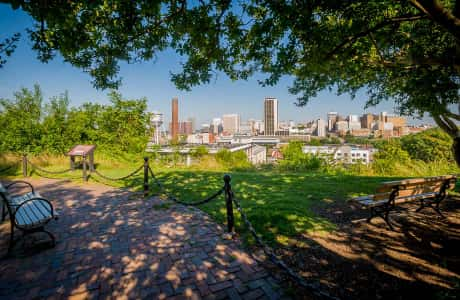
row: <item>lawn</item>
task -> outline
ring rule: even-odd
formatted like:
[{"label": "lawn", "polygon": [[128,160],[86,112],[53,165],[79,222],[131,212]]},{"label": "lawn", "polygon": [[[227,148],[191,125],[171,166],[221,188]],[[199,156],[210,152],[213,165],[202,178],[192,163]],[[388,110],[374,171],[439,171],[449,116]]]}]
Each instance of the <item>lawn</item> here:
[{"label": "lawn", "polygon": [[[361,194],[371,193],[380,182],[395,178],[345,175],[332,175],[321,173],[303,173],[271,171],[250,171],[240,172],[206,171],[195,168],[171,168],[161,167],[151,164],[158,179],[162,181],[168,192],[181,200],[191,202],[203,199],[216,191],[223,186],[223,175],[229,173],[232,177],[232,187],[243,208],[256,229],[268,243],[286,245],[289,240],[295,240],[299,234],[307,232],[327,232],[335,229],[335,225],[326,219],[314,213],[312,207],[337,204],[344,204],[349,197]],[[96,168],[101,173],[110,177],[120,177],[128,174],[142,164],[141,159],[136,163],[115,162],[102,158],[98,158]],[[224,197],[219,198],[199,207],[223,225],[226,221],[226,213]],[[92,173],[89,180],[121,187],[132,187],[138,190],[142,187],[143,175],[141,171],[135,176],[123,181],[110,181]],[[68,162],[64,159],[49,158],[45,159],[36,159],[35,163],[50,171],[58,171],[68,168]],[[49,178],[70,178],[82,182],[80,169],[62,175],[49,174]],[[236,223],[236,231],[242,234],[245,241],[252,241],[244,228],[237,211],[235,209]],[[20,166],[3,175],[17,176],[21,174]],[[32,176],[47,175],[30,167],[29,171]],[[160,194],[159,188],[152,183],[153,193]]]}]

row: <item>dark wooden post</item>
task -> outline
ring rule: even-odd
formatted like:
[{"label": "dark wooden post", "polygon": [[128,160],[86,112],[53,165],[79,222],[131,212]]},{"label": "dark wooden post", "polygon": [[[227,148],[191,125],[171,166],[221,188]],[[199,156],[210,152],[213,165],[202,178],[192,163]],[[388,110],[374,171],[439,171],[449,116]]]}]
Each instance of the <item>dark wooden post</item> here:
[{"label": "dark wooden post", "polygon": [[82,156],[83,162],[82,160],[83,166],[83,180],[86,181],[88,180],[87,175],[87,168],[86,159],[86,155],[84,155]]},{"label": "dark wooden post", "polygon": [[227,224],[229,234],[234,232],[234,223],[233,206],[232,201],[233,203],[233,194],[231,188],[231,176],[227,174],[225,174],[223,180],[224,178],[225,197],[227,213]]},{"label": "dark wooden post", "polygon": [[27,163],[27,155],[25,154],[23,154],[22,159],[22,167],[23,177],[27,177],[28,173],[27,166],[28,168]]},{"label": "dark wooden post", "polygon": [[70,156],[70,165],[72,172],[75,168],[75,157],[71,155]]},{"label": "dark wooden post", "polygon": [[148,157],[144,157],[144,181],[143,185],[144,193],[144,197],[147,197],[149,193],[149,181],[148,177],[149,171],[149,159]]}]

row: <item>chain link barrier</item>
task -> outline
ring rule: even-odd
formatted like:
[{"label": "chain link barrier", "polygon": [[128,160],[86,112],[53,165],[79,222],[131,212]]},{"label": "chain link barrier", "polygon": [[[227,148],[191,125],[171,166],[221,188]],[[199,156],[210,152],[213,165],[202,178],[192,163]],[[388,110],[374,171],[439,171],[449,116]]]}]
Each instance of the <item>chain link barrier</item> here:
[{"label": "chain link barrier", "polygon": [[215,199],[219,196],[224,193],[224,187],[220,188],[216,193],[202,200],[193,202],[186,202],[178,199],[174,196],[167,192],[166,189],[159,179],[156,177],[153,171],[149,165],[149,172],[152,178],[160,189],[160,190],[163,194],[167,196],[168,199],[173,201],[176,203],[181,204],[187,206],[198,206],[209,202]]},{"label": "chain link barrier", "polygon": [[39,171],[40,172],[50,174],[58,175],[66,173],[72,171],[72,168],[70,168],[60,171],[50,171],[42,168],[33,163],[28,159],[27,160],[27,164],[28,164],[33,168]]},{"label": "chain link barrier", "polygon": [[243,210],[240,202],[234,195],[233,191],[231,191],[233,201],[245,224],[247,228],[256,241],[259,247],[261,247],[266,255],[268,256],[273,263],[282,269],[296,282],[301,286],[310,291],[314,295],[319,297],[322,299],[339,300],[339,298],[333,296],[328,293],[321,290],[320,288],[320,284],[316,282],[314,283],[307,282],[305,279],[293,270],[283,261],[277,257],[272,248],[267,245],[261,238],[257,233],[252,224],[249,220],[246,214]]},{"label": "chain link barrier", "polygon": [[105,180],[114,181],[124,180],[135,175],[141,171],[144,166],[145,165],[141,165],[140,167],[136,169],[132,172],[125,176],[119,177],[111,177],[104,175],[96,170],[90,171],[91,172],[96,174]]}]

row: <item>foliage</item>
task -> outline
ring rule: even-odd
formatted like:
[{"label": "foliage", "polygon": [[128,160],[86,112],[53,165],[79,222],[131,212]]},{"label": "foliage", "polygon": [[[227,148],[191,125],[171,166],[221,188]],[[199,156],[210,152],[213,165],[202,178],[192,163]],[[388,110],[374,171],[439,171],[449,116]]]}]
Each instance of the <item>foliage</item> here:
[{"label": "foliage", "polygon": [[362,137],[356,137],[348,134],[343,138],[345,139],[345,143],[352,144],[362,145],[371,144],[372,140],[370,138]]},{"label": "foliage", "polygon": [[42,107],[43,97],[40,88],[36,85],[32,91],[24,88],[14,94],[14,99],[0,99],[0,129],[2,137],[0,143],[1,150],[17,153],[37,152],[41,151],[41,140],[43,133],[41,121],[42,115]]},{"label": "foliage", "polygon": [[0,69],[3,67],[6,62],[6,57],[8,57],[12,55],[15,50],[17,46],[17,44],[20,38],[20,33],[15,33],[10,37],[6,38],[2,41],[0,41]]},{"label": "foliage", "polygon": [[196,147],[191,150],[191,153],[192,157],[197,158],[201,158],[209,153],[208,148],[206,146],[202,145],[197,147]]},{"label": "foliage", "polygon": [[230,150],[226,149],[220,149],[216,154],[216,161],[224,166],[225,166],[232,169],[244,169],[251,168],[251,165],[245,152],[244,151],[240,151],[232,152]]},{"label": "foliage", "polygon": [[458,168],[456,168],[452,155],[451,148],[451,138],[444,132],[439,129],[432,129],[420,133],[406,136],[399,139],[392,139],[388,141],[383,140],[375,141],[374,146],[378,147],[378,152],[374,156],[374,161],[372,167],[376,174],[393,174],[417,176],[427,176],[442,173],[458,173]]},{"label": "foliage", "polygon": [[[455,160],[460,164],[460,140],[459,129],[453,120],[460,120],[460,112],[451,111],[459,102],[460,75],[460,53],[458,49],[460,37],[460,6],[457,1],[388,1],[365,0],[345,1],[276,1],[264,0],[230,1],[215,0],[201,1],[101,1],[69,1],[63,2],[43,1],[38,4],[34,1],[10,0],[13,9],[22,9],[35,20],[33,27],[28,29],[30,38],[40,60],[46,63],[59,52],[65,60],[89,73],[93,78],[97,88],[114,88],[120,84],[119,62],[148,61],[156,58],[159,52],[171,49],[184,58],[181,72],[171,75],[178,88],[189,89],[196,84],[209,83],[221,71],[233,80],[245,79],[260,71],[268,76],[260,82],[264,85],[274,85],[285,75],[295,78],[290,92],[299,95],[298,104],[305,105],[322,90],[335,88],[338,93],[350,93],[353,97],[361,87],[367,90],[369,96],[368,107],[389,99],[395,100],[402,114],[415,115],[429,113],[440,127],[454,139]],[[0,44],[0,53],[11,54],[19,37],[15,36]],[[0,67],[6,58],[0,56]]]},{"label": "foliage", "polygon": [[318,156],[306,153],[303,153],[302,148],[304,144],[299,141],[292,141],[287,146],[282,149],[283,159],[279,163],[279,167],[284,170],[303,171],[312,171],[319,170],[327,164],[324,159]]},{"label": "foliage", "polygon": [[15,94],[13,99],[0,99],[0,132],[3,138],[0,142],[0,151],[16,153],[36,153],[45,152],[57,154],[63,154],[76,144],[96,144],[100,150],[119,155],[123,153],[139,153],[144,151],[148,139],[151,134],[146,127],[148,120],[146,99],[132,100],[124,100],[121,95],[114,92],[109,93],[111,104],[103,106],[96,104],[86,103],[76,108],[69,108],[70,99],[67,93],[51,98],[49,103],[43,103],[42,93],[39,86],[35,84],[33,92],[24,88]]},{"label": "foliage", "polygon": [[439,160],[443,160],[453,162],[453,157],[451,149],[452,139],[449,135],[439,129],[430,129],[417,134],[408,135],[401,138],[401,147],[409,153],[412,159],[418,159],[427,162],[431,162]]}]

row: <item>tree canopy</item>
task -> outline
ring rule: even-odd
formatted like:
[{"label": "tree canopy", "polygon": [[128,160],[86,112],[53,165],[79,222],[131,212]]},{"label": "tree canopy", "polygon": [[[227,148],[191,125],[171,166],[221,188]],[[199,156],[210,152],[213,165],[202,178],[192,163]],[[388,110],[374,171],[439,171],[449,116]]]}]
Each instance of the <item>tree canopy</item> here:
[{"label": "tree canopy", "polygon": [[109,93],[110,105],[104,105],[85,103],[77,107],[69,107],[70,101],[67,92],[52,98],[44,104],[41,88],[37,84],[33,90],[23,88],[15,94],[13,99],[0,99],[0,134],[2,138],[0,142],[0,152],[27,153],[39,153],[43,152],[59,154],[65,153],[77,144],[97,144],[99,150],[113,154],[136,153],[143,152],[151,135],[151,130],[147,126],[150,116],[147,112],[146,99],[125,100],[120,94],[113,92]]},{"label": "tree canopy", "polygon": [[154,60],[159,52],[172,48],[183,58],[182,71],[171,76],[173,81],[180,89],[189,89],[195,85],[209,82],[217,72],[223,72],[234,80],[247,78],[258,71],[267,75],[262,85],[274,85],[283,76],[292,76],[294,81],[290,91],[298,96],[298,105],[304,105],[322,89],[336,89],[338,93],[349,93],[353,96],[360,89],[365,88],[370,96],[367,105],[371,106],[388,99],[395,99],[401,114],[412,115],[430,114],[441,128],[455,138],[454,145],[460,142],[459,131],[453,120],[460,120],[460,112],[451,110],[459,104],[460,38],[460,1],[448,0],[414,0],[398,1],[336,0],[293,1],[261,0],[233,1],[228,0],[188,1],[184,0],[166,1],[100,1],[29,1],[9,0],[13,9],[22,9],[36,21],[34,27],[29,29],[29,36],[40,60],[49,61],[58,52],[70,63],[88,72],[94,79],[94,85],[99,88],[117,87],[120,82],[118,75],[119,63]]}]

